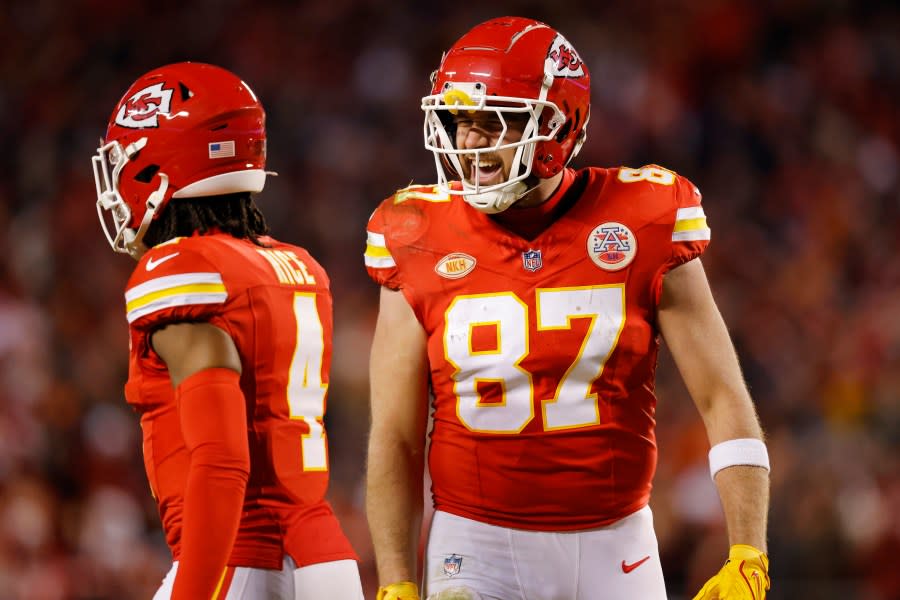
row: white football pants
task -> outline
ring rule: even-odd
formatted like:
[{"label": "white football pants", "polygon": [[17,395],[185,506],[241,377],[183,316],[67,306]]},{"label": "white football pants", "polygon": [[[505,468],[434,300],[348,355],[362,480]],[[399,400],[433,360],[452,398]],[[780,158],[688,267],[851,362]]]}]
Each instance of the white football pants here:
[{"label": "white football pants", "polygon": [[[357,562],[353,560],[343,560],[320,563],[298,568],[290,557],[285,556],[282,570],[275,570],[241,567],[236,567],[227,589],[223,589],[213,600],[320,600],[324,598],[336,600],[363,600],[363,594]],[[152,600],[168,600],[171,595],[179,563],[175,560],[172,567],[165,577],[161,586],[154,596]]]},{"label": "white football pants", "polygon": [[435,512],[426,549],[424,596],[433,600],[667,600],[650,507],[645,507],[607,527],[571,532],[528,531],[490,525],[443,512]]}]

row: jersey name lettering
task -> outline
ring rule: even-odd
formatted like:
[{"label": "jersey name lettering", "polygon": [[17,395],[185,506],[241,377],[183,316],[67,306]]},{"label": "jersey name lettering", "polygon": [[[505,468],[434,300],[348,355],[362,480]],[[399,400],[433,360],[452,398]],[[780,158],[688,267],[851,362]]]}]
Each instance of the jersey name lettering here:
[{"label": "jersey name lettering", "polygon": [[280,283],[287,285],[314,285],[316,282],[315,278],[309,272],[307,267],[304,262],[297,257],[292,251],[276,250],[265,250],[261,249],[257,251],[269,262],[276,274]]}]

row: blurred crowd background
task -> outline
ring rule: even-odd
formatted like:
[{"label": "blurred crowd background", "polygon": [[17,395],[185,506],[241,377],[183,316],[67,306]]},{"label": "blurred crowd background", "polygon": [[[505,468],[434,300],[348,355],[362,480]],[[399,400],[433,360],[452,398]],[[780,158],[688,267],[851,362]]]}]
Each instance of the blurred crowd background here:
[{"label": "blurred crowd background", "polygon": [[[434,3],[411,0],[159,0],[145,3],[108,0],[4,0],[0,12],[0,470],[0,600],[150,599],[170,561],[142,469],[138,420],[123,400],[128,340],[122,291],[134,262],[110,251],[97,222],[90,160],[116,101],[136,77],[156,66],[183,60],[213,62],[239,73],[260,96],[269,115],[269,168],[278,172],[258,199],[277,237],[307,246],[331,274],[336,309],[335,354],[327,417],[333,478],[329,496],[359,554],[367,594],[374,598],[374,564],[363,508],[363,469],[368,422],[367,363],[378,293],[362,267],[366,220],[379,201],[401,186],[434,181],[432,156],[422,147],[421,98],[444,50],[468,28],[489,17],[514,14],[540,19],[564,32],[593,73],[593,108],[587,143],[575,165],[663,165],[689,177],[701,188],[714,239],[703,259],[768,434],[773,471],[770,540],[772,598],[889,600],[900,598],[900,228],[900,12],[893,2],[838,0],[672,0]],[[658,438],[661,458],[652,501],[670,598],[689,598],[720,565],[728,549],[718,501],[707,471],[705,432],[667,354],[659,370]]]}]

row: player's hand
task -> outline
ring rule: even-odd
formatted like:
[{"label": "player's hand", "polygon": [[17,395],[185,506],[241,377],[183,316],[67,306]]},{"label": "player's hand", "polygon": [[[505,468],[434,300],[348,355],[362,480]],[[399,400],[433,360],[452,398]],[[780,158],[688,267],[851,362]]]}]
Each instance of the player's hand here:
[{"label": "player's hand", "polygon": [[768,574],[768,558],[766,554],[752,546],[739,544],[731,546],[728,559],[722,569],[706,583],[692,600],[764,600],[766,591],[770,588],[770,580]]},{"label": "player's hand", "polygon": [[376,600],[420,600],[417,586],[414,582],[405,581],[392,584],[379,588],[377,593]]}]

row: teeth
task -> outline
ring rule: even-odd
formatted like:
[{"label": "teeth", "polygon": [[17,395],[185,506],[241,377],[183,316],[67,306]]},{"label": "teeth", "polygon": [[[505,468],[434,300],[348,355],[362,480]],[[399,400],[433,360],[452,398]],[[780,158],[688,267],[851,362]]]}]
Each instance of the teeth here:
[{"label": "teeth", "polygon": [[499,164],[493,161],[480,160],[477,164],[479,169],[490,169],[495,167]]}]

